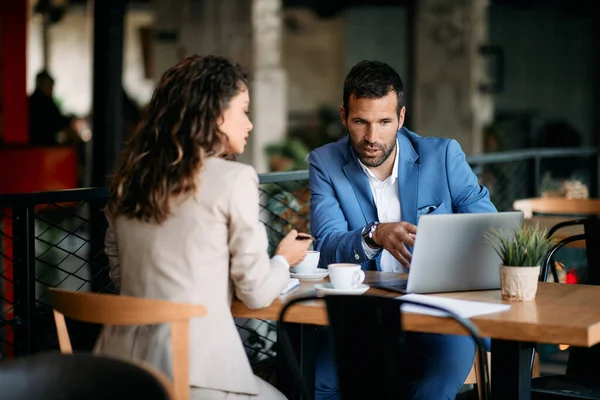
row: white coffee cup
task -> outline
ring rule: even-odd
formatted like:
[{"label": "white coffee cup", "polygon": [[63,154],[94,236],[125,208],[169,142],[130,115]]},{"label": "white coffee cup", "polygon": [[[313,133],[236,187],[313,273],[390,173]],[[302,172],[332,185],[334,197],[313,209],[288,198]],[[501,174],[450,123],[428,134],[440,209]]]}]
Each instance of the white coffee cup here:
[{"label": "white coffee cup", "polygon": [[329,264],[328,267],[330,281],[334,288],[337,289],[345,290],[357,288],[365,279],[365,275],[359,264],[339,263],[337,264]]},{"label": "white coffee cup", "polygon": [[308,252],[304,259],[298,264],[294,268],[294,272],[298,274],[312,274],[316,272],[320,258],[320,251],[308,251]]}]

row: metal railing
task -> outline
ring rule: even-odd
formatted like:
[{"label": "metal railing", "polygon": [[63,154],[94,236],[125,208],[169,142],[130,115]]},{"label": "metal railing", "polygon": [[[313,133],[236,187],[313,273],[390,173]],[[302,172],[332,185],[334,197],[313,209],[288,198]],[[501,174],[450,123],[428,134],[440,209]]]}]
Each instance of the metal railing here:
[{"label": "metal railing", "polygon": [[[0,315],[0,356],[9,357],[58,348],[51,311],[47,301],[47,289],[51,287],[98,292],[114,292],[108,273],[108,262],[103,251],[104,234],[107,224],[102,210],[108,199],[108,188],[93,188],[12,195],[0,195],[0,258],[2,311]],[[591,148],[572,149],[537,149],[466,157],[480,179],[490,190],[492,198],[499,210],[510,210],[515,199],[538,195],[543,174],[560,166],[560,173],[568,175],[580,172],[590,186],[592,194],[596,194],[598,186],[598,151]],[[293,228],[309,232],[309,206],[308,171],[260,175],[261,219],[266,226],[271,252],[286,232]],[[274,323],[267,321],[235,319],[251,361],[257,373],[267,380],[271,378],[275,353],[276,331]],[[76,326],[72,331],[74,347],[89,348],[93,345],[95,331]],[[577,161],[570,164],[564,160]]]},{"label": "metal railing", "polygon": [[559,179],[576,178],[588,185],[591,196],[598,194],[599,167],[598,156],[598,149],[594,147],[581,147],[579,148],[547,148],[529,149],[467,156],[467,160],[479,178],[480,182],[490,190],[492,200],[498,209],[502,211],[511,210],[514,201],[521,198],[539,197],[544,189],[544,175]]},{"label": "metal railing", "polygon": [[[67,290],[116,293],[108,275],[108,261],[104,252],[104,235],[107,225],[103,209],[108,201],[108,188],[81,189],[0,196],[0,268],[1,273],[0,298],[2,302],[0,317],[0,356],[4,358],[34,353],[58,348],[52,314],[47,298],[48,288],[57,287]],[[269,241],[269,251],[273,251],[283,236],[292,228],[308,232],[309,198],[307,173],[294,173],[284,174],[268,174],[260,176],[260,218],[265,225]],[[255,371],[265,379],[271,379],[275,357],[276,326],[270,321],[236,319],[237,326]],[[91,350],[99,327],[88,327],[71,321],[69,325],[74,347]]]}]

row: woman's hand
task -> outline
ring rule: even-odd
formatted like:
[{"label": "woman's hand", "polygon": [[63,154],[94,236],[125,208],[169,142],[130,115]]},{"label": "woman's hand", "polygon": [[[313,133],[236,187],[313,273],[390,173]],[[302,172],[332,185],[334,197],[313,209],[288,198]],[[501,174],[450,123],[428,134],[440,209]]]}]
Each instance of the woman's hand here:
[{"label": "woman's hand", "polygon": [[313,241],[311,236],[303,233],[299,233],[295,230],[291,230],[281,241],[275,251],[275,255],[280,255],[286,258],[291,267],[295,266],[303,260],[307,254],[309,247]]}]

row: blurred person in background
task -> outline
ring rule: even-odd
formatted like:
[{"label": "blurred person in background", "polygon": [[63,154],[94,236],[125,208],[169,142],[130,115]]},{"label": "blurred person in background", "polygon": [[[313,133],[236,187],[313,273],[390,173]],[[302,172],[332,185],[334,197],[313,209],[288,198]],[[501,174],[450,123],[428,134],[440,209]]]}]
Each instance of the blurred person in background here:
[{"label": "blurred person in background", "polygon": [[73,116],[63,115],[56,103],[53,97],[54,80],[50,74],[46,71],[41,71],[36,76],[36,84],[34,92],[29,97],[29,137],[31,146],[44,146],[73,143],[78,143],[81,141],[79,133],[87,127],[84,121]]}]

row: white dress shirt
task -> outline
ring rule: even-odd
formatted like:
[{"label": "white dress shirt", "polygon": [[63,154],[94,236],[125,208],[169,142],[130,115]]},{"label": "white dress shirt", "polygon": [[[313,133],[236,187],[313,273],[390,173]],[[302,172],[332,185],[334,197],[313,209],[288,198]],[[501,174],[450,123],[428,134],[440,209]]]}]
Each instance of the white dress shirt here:
[{"label": "white dress shirt", "polygon": [[[359,163],[368,178],[374,201],[377,212],[379,223],[397,222],[401,222],[401,206],[399,196],[398,177],[399,144],[397,141],[395,159],[391,175],[386,179],[382,181],[375,176],[372,171],[359,160]],[[380,263],[381,270],[385,272],[407,272],[400,262],[386,250],[383,250]],[[369,247],[363,240],[363,248],[367,257],[371,259],[375,257],[379,251]]]}]

